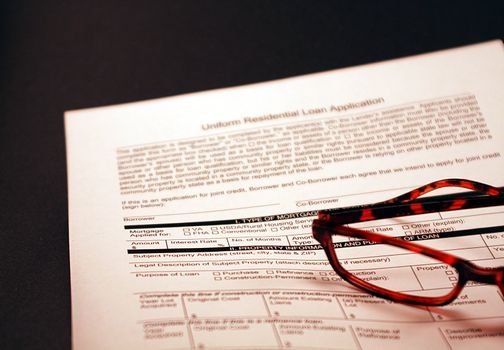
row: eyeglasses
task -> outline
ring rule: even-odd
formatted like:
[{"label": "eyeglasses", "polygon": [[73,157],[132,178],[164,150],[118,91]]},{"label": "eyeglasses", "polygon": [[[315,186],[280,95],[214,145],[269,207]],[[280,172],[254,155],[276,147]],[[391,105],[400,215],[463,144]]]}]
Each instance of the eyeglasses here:
[{"label": "eyeglasses", "polygon": [[[427,306],[436,306],[445,305],[455,300],[468,281],[497,285],[504,295],[504,267],[488,268],[478,266],[469,261],[444,252],[408,241],[408,236],[395,237],[345,226],[348,224],[422,214],[504,205],[504,189],[464,179],[443,179],[426,185],[389,200],[368,205],[320,211],[317,219],[312,222],[313,237],[321,244],[333,269],[347,282],[373,295],[397,302]],[[383,263],[381,259],[361,259],[361,267],[355,267],[350,260],[339,260],[335,249],[342,244],[334,243],[332,238],[337,235],[360,239],[358,246],[365,247],[380,243],[380,249],[390,253],[398,264],[391,267],[377,268],[376,264]],[[473,190],[449,195],[418,198],[429,192],[444,187],[455,187]],[[441,277],[441,285],[435,283],[429,288],[418,288],[423,276],[427,284],[432,283],[432,276]],[[400,254],[413,252],[420,254],[415,256],[415,263],[411,266],[410,254]],[[374,266],[366,270],[366,264]],[[398,249],[403,251],[396,255]]]}]

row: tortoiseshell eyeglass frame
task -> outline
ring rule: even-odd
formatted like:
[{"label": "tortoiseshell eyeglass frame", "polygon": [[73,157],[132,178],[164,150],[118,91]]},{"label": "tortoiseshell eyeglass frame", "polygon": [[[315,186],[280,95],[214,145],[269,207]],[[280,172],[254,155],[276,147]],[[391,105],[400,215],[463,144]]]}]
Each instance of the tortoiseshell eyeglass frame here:
[{"label": "tortoiseshell eyeglass frame", "polygon": [[[479,267],[471,262],[444,252],[398,238],[349,227],[344,225],[354,223],[405,216],[448,211],[504,205],[504,189],[465,179],[443,179],[426,185],[389,200],[368,205],[351,207],[320,211],[317,219],[313,221],[312,229],[314,238],[321,244],[333,269],[347,282],[373,295],[397,302],[409,304],[428,306],[439,306],[448,304],[457,298],[465,284],[469,281],[497,285],[504,295],[504,267],[490,268]],[[338,260],[332,239],[332,235],[340,235],[368,240],[375,243],[388,244],[430,257],[453,267],[459,274],[458,281],[447,295],[433,297],[411,295],[386,289],[370,283],[359,278],[343,268]],[[419,199],[424,194],[443,187],[455,187],[473,190],[449,195],[437,196],[431,196]]]}]

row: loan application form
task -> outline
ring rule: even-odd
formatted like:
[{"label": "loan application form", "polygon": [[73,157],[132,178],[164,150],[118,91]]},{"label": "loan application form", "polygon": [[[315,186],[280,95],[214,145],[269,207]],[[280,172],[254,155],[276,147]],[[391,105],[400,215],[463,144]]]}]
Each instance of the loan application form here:
[{"label": "loan application form", "polygon": [[[504,49],[501,41],[491,42],[368,65],[263,83],[115,106],[66,112],[65,118],[67,142],[73,338],[73,349],[407,349],[504,349],[504,299],[496,287],[473,283],[467,286],[457,300],[448,306],[433,308],[405,306],[373,297],[344,283],[332,270],[320,246],[311,237],[311,223],[318,210],[385,200],[431,181],[446,178],[466,178],[498,186],[504,186]],[[410,235],[413,240],[487,266],[504,265],[504,207],[429,214],[403,220],[384,220],[359,225],[363,228],[396,236]],[[379,245],[362,247],[347,238],[338,239],[343,243],[340,255],[348,266],[371,269],[369,279],[382,280],[390,289],[426,291],[451,288],[453,276],[437,264],[425,264],[413,254],[399,254]],[[409,269],[407,278],[394,278],[396,269]]]}]

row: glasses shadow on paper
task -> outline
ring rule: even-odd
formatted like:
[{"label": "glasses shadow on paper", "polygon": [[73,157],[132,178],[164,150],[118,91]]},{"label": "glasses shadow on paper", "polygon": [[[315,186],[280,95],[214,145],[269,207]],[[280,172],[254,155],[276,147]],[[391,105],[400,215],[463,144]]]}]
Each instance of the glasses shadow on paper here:
[{"label": "glasses shadow on paper", "polygon": [[361,305],[388,319],[388,315],[402,317],[398,314],[408,314],[410,318],[417,314],[415,311],[419,311],[418,316],[423,315],[422,319],[426,320],[425,313],[431,313],[431,321],[464,321],[464,326],[470,324],[478,325],[478,320],[467,320],[468,315],[461,310],[458,310],[448,306],[423,306],[404,303],[395,302],[372,295],[344,282],[334,281],[334,287],[327,291],[327,282],[321,281],[314,281],[314,283],[319,285],[321,290],[325,290],[329,293],[335,293],[344,309],[353,305]]}]

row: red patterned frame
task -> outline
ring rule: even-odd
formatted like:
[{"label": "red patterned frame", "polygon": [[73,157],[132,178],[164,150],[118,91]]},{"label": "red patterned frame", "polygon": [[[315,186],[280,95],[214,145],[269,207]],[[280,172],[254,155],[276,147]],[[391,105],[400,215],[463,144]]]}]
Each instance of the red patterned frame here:
[{"label": "red patterned frame", "polygon": [[[312,226],[313,236],[322,246],[332,267],[345,281],[374,295],[390,300],[403,303],[427,306],[438,306],[445,305],[453,301],[460,293],[465,284],[470,281],[496,285],[504,295],[504,267],[492,268],[483,268],[463,259],[441,251],[398,238],[349,227],[343,225],[373,220],[463,209],[504,205],[504,193],[502,189],[474,181],[462,179],[445,179],[430,183],[426,185],[389,200],[369,205],[320,211]],[[415,296],[382,288],[359,278],[348,271],[339,263],[332,239],[332,235],[340,235],[368,240],[376,243],[387,244],[428,256],[452,266],[459,273],[459,279],[450,292],[444,296],[434,297]],[[422,195],[443,187],[456,187],[469,189],[483,194],[478,196],[473,192],[466,192],[445,196],[434,196],[418,199]]]}]

